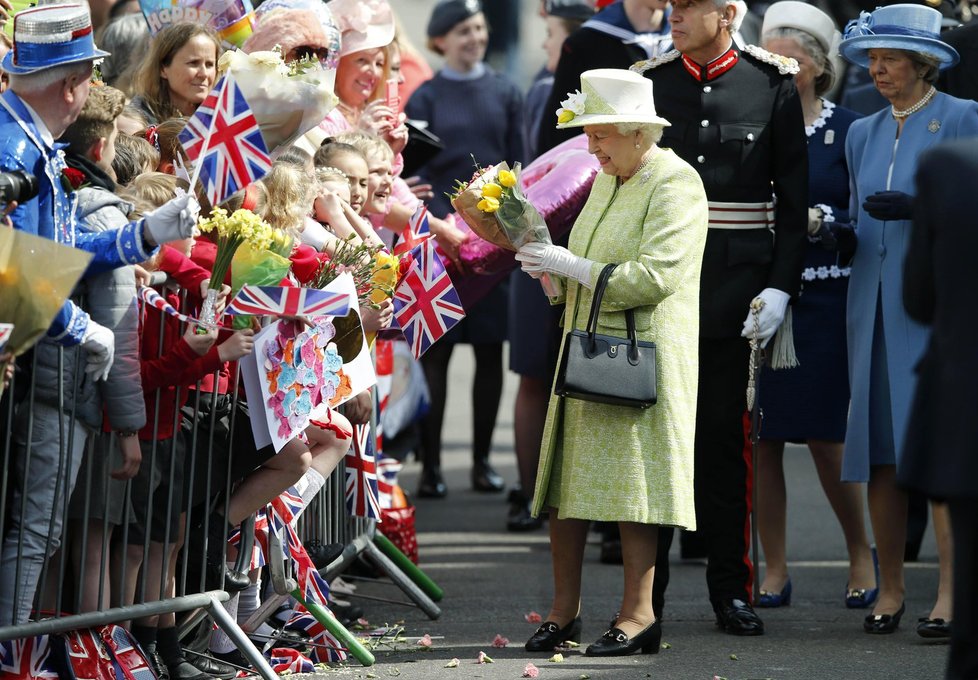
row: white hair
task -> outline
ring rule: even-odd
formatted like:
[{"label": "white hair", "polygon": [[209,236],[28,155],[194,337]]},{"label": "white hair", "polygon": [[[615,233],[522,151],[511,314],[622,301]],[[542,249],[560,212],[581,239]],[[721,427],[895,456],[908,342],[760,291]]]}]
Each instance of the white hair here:
[{"label": "white hair", "polygon": [[87,79],[91,71],[93,64],[92,60],[52,67],[35,73],[21,74],[8,73],[11,89],[17,93],[37,93],[56,83],[76,75],[80,78]]},{"label": "white hair", "polygon": [[747,13],[748,9],[744,0],[714,0],[716,7],[722,11],[727,5],[732,5],[736,11],[733,19],[727,27],[728,30],[731,34],[738,31]]},{"label": "white hair", "polygon": [[650,141],[653,144],[657,144],[661,139],[663,133],[664,125],[653,123],[617,123],[616,127],[619,133],[624,136],[639,132],[646,141]]}]

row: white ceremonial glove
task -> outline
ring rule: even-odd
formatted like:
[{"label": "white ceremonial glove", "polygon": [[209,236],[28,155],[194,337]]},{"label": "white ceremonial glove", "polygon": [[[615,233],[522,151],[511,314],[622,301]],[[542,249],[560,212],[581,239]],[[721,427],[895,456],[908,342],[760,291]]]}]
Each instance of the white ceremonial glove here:
[{"label": "white ceremonial glove", "polygon": [[81,346],[87,351],[87,363],[84,371],[94,380],[106,380],[114,360],[115,339],[112,331],[90,319],[82,339]]},{"label": "white ceremonial glove", "polygon": [[196,199],[190,194],[184,194],[169,201],[157,209],[145,215],[144,222],[145,236],[156,245],[161,245],[168,242],[191,238],[194,230],[200,210],[200,206]]},{"label": "white ceremonial glove", "polygon": [[593,262],[587,259],[573,254],[565,248],[556,245],[533,242],[526,244],[520,248],[516,255],[516,259],[521,262],[523,271],[538,279],[540,274],[551,272],[576,280],[586,287],[591,288],[591,269]]},{"label": "white ceremonial glove", "polygon": [[[757,335],[763,346],[773,337],[784,318],[790,296],[785,292],[772,288],[766,288],[756,297],[764,303],[759,312]],[[754,317],[753,312],[749,310],[748,314],[743,326],[742,337],[753,338],[755,333]]]}]

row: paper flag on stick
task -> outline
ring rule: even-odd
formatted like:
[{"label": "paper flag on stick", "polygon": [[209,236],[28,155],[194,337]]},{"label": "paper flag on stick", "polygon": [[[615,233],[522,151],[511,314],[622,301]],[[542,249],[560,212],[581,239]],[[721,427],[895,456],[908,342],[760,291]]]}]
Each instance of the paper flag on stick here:
[{"label": "paper flag on stick", "polygon": [[192,324],[201,325],[201,322],[193,317],[181,313],[177,310],[163,297],[154,289],[147,286],[143,286],[138,291],[138,298],[145,304],[171,316],[183,322]]},{"label": "paper flag on stick", "polygon": [[0,352],[2,352],[14,328],[14,324],[4,323],[0,323]]},{"label": "paper flag on stick", "polygon": [[345,316],[349,310],[350,304],[349,295],[345,292],[333,292],[329,288],[322,290],[309,288],[244,285],[227,308],[226,313],[230,315],[242,314],[247,315],[302,316]]}]

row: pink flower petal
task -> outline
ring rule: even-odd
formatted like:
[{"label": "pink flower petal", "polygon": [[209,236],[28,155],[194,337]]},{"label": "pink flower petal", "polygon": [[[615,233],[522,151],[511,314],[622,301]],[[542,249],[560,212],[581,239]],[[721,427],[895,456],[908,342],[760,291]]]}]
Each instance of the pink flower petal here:
[{"label": "pink flower petal", "polygon": [[425,647],[432,647],[432,640],[429,634],[426,634],[417,641],[417,645]]},{"label": "pink flower petal", "polygon": [[509,639],[497,634],[492,643],[493,648],[502,648],[506,647],[509,643]]},{"label": "pink flower petal", "polygon": [[530,612],[524,615],[525,620],[529,623],[533,624],[542,622],[542,618],[540,614],[534,611],[530,611]]},{"label": "pink flower petal", "polygon": [[537,678],[539,675],[539,669],[532,663],[527,663],[523,670],[522,677],[529,678]]},{"label": "pink flower petal", "polygon": [[482,651],[480,651],[477,657],[476,663],[479,664],[494,663],[494,660]]}]

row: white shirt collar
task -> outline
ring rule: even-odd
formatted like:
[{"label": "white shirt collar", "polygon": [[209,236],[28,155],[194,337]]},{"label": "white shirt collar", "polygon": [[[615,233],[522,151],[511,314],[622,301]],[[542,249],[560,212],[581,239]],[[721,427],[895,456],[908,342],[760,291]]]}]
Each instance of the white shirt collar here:
[{"label": "white shirt collar", "polygon": [[54,144],[54,139],[52,134],[40,116],[22,97],[21,102],[23,103],[39,133],[41,139],[49,148],[53,148]]}]

